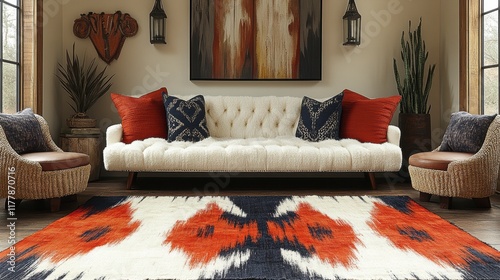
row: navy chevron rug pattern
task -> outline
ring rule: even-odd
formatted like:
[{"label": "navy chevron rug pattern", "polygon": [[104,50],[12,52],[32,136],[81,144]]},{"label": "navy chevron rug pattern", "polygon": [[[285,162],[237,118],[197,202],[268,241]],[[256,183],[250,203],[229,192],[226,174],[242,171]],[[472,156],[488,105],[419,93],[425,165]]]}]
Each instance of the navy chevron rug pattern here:
[{"label": "navy chevron rug pattern", "polygon": [[500,277],[500,252],[427,210],[406,196],[335,196],[309,196],[155,197],[133,197],[94,197],[75,211],[15,244],[15,269],[9,269],[9,248],[0,253],[0,279],[397,279],[494,279]]}]

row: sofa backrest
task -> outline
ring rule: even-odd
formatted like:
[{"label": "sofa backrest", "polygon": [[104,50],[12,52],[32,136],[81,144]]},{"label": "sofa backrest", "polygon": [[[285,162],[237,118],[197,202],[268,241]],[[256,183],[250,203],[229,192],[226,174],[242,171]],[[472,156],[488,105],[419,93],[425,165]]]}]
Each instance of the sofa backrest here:
[{"label": "sofa backrest", "polygon": [[262,97],[220,96],[204,96],[206,104],[207,123],[211,136],[223,138],[251,138],[262,137],[269,138],[281,136],[294,136],[299,118],[302,98],[296,97],[288,97],[266,96]]}]

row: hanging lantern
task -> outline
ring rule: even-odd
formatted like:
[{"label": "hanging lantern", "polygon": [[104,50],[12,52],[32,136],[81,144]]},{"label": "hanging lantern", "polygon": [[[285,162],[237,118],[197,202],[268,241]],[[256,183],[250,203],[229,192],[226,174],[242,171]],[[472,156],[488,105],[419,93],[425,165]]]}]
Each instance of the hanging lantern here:
[{"label": "hanging lantern", "polygon": [[155,3],[153,9],[150,14],[150,44],[166,44],[166,20],[167,16],[163,8],[161,0],[155,0]]},{"label": "hanging lantern", "polygon": [[346,12],[343,18],[343,41],[344,41],[343,45],[360,45],[361,41],[360,36],[361,38],[361,16],[358,12],[354,0],[349,0]]}]

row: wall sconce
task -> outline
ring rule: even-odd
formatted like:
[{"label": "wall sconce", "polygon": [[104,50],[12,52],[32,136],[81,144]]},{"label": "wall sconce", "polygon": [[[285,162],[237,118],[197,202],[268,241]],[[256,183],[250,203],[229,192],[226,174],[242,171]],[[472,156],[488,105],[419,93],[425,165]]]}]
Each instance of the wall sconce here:
[{"label": "wall sconce", "polygon": [[150,44],[166,44],[166,20],[167,16],[163,8],[161,0],[155,0],[155,3],[153,9],[150,14]]},{"label": "wall sconce", "polygon": [[344,41],[343,45],[360,45],[361,39],[360,40],[361,32],[361,16],[358,12],[354,0],[349,0],[346,12],[343,18],[343,41]]}]

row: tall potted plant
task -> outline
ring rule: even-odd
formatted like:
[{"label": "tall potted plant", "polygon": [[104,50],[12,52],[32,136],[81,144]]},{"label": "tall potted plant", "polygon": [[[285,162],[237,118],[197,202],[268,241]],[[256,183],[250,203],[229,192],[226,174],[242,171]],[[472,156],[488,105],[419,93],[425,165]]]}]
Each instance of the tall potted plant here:
[{"label": "tall potted plant", "polygon": [[408,41],[405,40],[405,31],[402,32],[401,41],[401,57],[403,65],[403,71],[400,76],[396,59],[393,60],[394,72],[398,91],[402,98],[400,107],[399,124],[401,131],[401,145],[404,163],[403,167],[407,167],[407,162],[410,155],[417,152],[424,151],[429,151],[431,148],[431,122],[430,111],[431,107],[428,103],[429,96],[436,64],[429,65],[426,69],[426,64],[429,54],[421,34],[421,26],[422,20],[421,18],[417,30],[411,31],[411,20],[409,23]]},{"label": "tall potted plant", "polygon": [[75,53],[75,46],[73,43],[73,52],[71,56],[66,50],[66,67],[58,63],[58,71],[56,75],[64,90],[68,93],[71,100],[70,106],[76,113],[66,120],[69,127],[96,127],[96,120],[88,116],[87,112],[97,101],[101,97],[109,90],[112,84],[111,81],[114,75],[110,76],[106,76],[106,67],[99,71],[95,59],[91,60],[87,65],[85,58],[81,61]]}]

